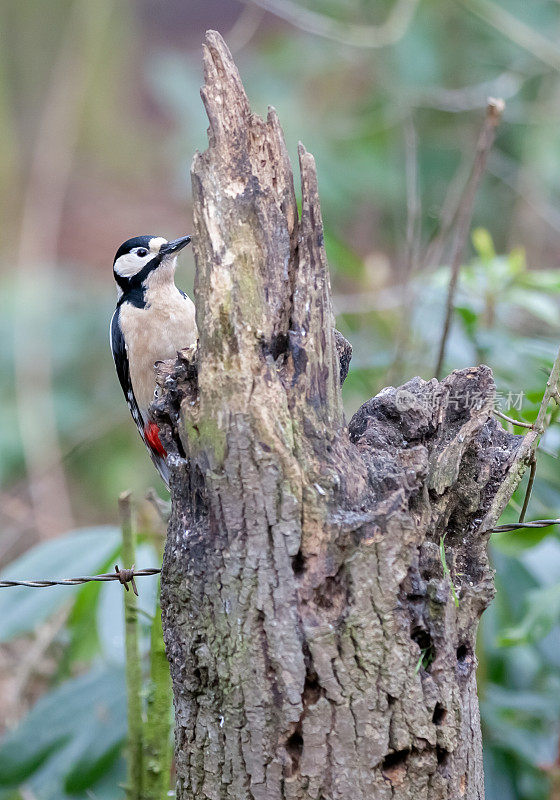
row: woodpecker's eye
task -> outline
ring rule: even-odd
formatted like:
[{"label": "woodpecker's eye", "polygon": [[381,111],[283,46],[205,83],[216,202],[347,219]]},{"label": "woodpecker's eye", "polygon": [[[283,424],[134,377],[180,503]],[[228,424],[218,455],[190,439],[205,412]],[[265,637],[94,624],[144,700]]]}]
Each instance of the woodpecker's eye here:
[{"label": "woodpecker's eye", "polygon": [[136,251],[136,255],[139,257],[143,257],[147,255],[148,254],[148,250],[145,248],[138,248]]}]

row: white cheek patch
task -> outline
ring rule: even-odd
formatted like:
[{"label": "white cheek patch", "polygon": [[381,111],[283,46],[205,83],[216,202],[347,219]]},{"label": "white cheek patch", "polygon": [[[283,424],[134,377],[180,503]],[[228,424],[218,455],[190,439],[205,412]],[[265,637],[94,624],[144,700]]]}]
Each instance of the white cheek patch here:
[{"label": "white cheek patch", "polygon": [[161,246],[168,243],[166,242],[169,241],[162,237],[155,237],[150,239],[149,246],[150,251],[155,254],[159,253]]},{"label": "white cheek patch", "polygon": [[114,263],[114,272],[121,277],[132,277],[138,273],[153,257],[153,253],[148,253],[145,257],[140,257],[134,253],[128,253],[123,255]]}]

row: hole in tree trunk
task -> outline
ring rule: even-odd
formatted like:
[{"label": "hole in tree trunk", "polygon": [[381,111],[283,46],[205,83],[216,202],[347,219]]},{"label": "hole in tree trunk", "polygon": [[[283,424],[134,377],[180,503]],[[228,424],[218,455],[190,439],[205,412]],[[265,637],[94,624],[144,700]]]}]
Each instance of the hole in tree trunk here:
[{"label": "hole in tree trunk", "polygon": [[388,754],[382,762],[381,768],[383,776],[392,782],[397,782],[403,776],[406,771],[406,762],[410,753],[410,749],[406,749]]},{"label": "hole in tree trunk", "polygon": [[305,560],[301,551],[301,549],[292,559],[292,566],[294,574],[298,575],[302,574],[305,568]]},{"label": "hole in tree trunk", "polygon": [[428,671],[436,656],[436,651],[431,637],[428,631],[420,627],[414,627],[411,633],[412,640],[416,642],[421,652],[421,666],[427,671]]},{"label": "hole in tree trunk", "polygon": [[460,663],[466,661],[469,655],[469,647],[465,644],[461,644],[457,649],[457,659]]},{"label": "hole in tree trunk", "polygon": [[304,709],[311,705],[314,705],[319,699],[323,693],[317,674],[314,672],[309,672],[306,676],[302,700],[303,700]]},{"label": "hole in tree trunk", "polygon": [[285,746],[286,752],[291,759],[291,776],[295,775],[299,769],[299,765],[303,749],[303,739],[300,726],[299,725],[288,739]]},{"label": "hole in tree trunk", "polygon": [[470,645],[466,643],[463,643],[458,646],[456,653],[457,657],[457,671],[459,675],[465,678],[470,674],[474,666],[474,655]]},{"label": "hole in tree trunk", "polygon": [[287,351],[288,347],[288,336],[282,332],[272,338],[268,346],[268,347],[263,343],[263,350],[266,354],[267,350],[275,360]]},{"label": "hole in tree trunk", "polygon": [[447,711],[442,704],[438,702],[435,707],[432,718],[435,725],[442,725],[445,721],[447,715]]},{"label": "hole in tree trunk", "polygon": [[321,586],[319,586],[314,594],[315,603],[319,608],[327,610],[341,610],[342,612],[346,598],[346,589],[343,579],[343,572],[340,568],[335,575],[327,576]]}]

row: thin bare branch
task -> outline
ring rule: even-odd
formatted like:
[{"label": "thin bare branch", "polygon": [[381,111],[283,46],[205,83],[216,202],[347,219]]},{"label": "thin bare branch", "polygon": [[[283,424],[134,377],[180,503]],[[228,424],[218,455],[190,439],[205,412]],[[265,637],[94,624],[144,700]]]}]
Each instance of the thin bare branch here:
[{"label": "thin bare branch", "polygon": [[533,424],[528,422],[520,421],[506,415],[498,410],[494,410],[494,415],[506,421],[512,425],[529,429],[533,430]]},{"label": "thin bare branch", "polygon": [[495,148],[488,165],[488,172],[494,176],[510,189],[543,221],[556,233],[560,233],[560,211],[543,197],[538,194],[535,177],[526,169],[512,159],[503,152]]},{"label": "thin bare branch", "polygon": [[452,247],[451,272],[446,305],[446,313],[435,370],[435,376],[439,379],[442,371],[447,340],[449,334],[453,312],[455,295],[463,253],[471,222],[476,192],[485,168],[489,152],[493,143],[497,126],[500,121],[505,105],[503,100],[499,99],[489,98],[484,124],[478,141],[474,163],[462,197],[457,216]]},{"label": "thin bare branch", "polygon": [[555,399],[558,393],[558,385],[560,377],[560,349],[559,349],[549,376],[540,406],[539,411],[532,430],[527,432],[512,462],[505,480],[502,483],[481,525],[481,530],[491,530],[496,523],[522,478],[526,469],[531,463],[540,440],[547,427],[549,420],[547,414],[550,403]]},{"label": "thin bare branch", "polygon": [[557,401],[558,391],[558,387],[560,376],[560,349],[559,349],[547,382],[545,391],[534,426],[535,430],[539,436],[545,432],[547,425],[547,413],[550,403],[553,399]]},{"label": "thin bare branch", "polygon": [[413,274],[417,267],[419,250],[420,236],[421,202],[418,181],[418,146],[416,130],[412,118],[406,120],[404,128],[407,204],[406,251],[406,281]]},{"label": "thin bare branch", "polygon": [[401,309],[397,332],[395,338],[395,348],[392,363],[386,377],[388,382],[398,384],[402,379],[405,354],[409,349],[411,332],[410,317],[410,311],[414,301],[415,292],[410,280],[418,270],[421,238],[421,201],[418,180],[418,148],[417,135],[412,117],[405,119],[404,130],[404,141],[406,180],[407,212],[405,258],[405,270],[398,288],[401,298]]},{"label": "thin bare branch", "polygon": [[504,8],[488,0],[460,0],[461,4],[493,27],[513,42],[542,62],[556,70],[560,70],[560,46],[529,26],[510,13]]},{"label": "thin bare branch", "polygon": [[236,53],[246,47],[258,30],[265,14],[265,10],[258,6],[256,7],[248,3],[242,10],[239,16],[225,37],[228,43],[229,48],[232,53]]},{"label": "thin bare branch", "polygon": [[469,165],[467,157],[462,159],[449,185],[440,211],[438,228],[426,247],[422,262],[422,268],[434,268],[441,265],[445,245],[460,207],[465,185],[468,181]]},{"label": "thin bare branch", "polygon": [[535,452],[532,455],[529,478],[522,509],[520,513],[519,520],[520,523],[524,521],[532,492],[534,482],[536,473],[537,461]]},{"label": "thin bare branch", "polygon": [[494,78],[455,89],[446,88],[441,86],[428,87],[421,89],[416,86],[409,102],[416,108],[431,108],[455,114],[462,114],[466,112],[485,108],[488,96],[501,97],[506,101],[518,95],[528,81],[545,74],[549,71],[547,67],[540,65],[531,65],[527,68],[513,66]]},{"label": "thin bare branch", "polygon": [[420,0],[397,0],[389,16],[381,25],[371,26],[340,21],[299,5],[291,0],[245,0],[245,2],[251,2],[305,31],[346,45],[361,48],[380,48],[395,44],[405,35],[413,18]]}]

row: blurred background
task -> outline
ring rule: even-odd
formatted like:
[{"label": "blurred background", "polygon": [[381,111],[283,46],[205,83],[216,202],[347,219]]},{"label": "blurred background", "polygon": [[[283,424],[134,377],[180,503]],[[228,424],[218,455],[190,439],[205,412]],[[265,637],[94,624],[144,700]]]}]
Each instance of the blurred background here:
[{"label": "blurred background", "polygon": [[[112,568],[118,548],[116,498],[128,488],[140,499],[151,484],[165,495],[123,402],[108,346],[108,327],[115,301],[111,266],[115,250],[127,237],[147,233],[172,238],[191,231],[189,165],[194,151],[205,147],[207,125],[198,90],[202,82],[201,43],[206,28],[219,29],[232,50],[255,112],[276,106],[293,159],[300,138],[316,157],[338,326],[355,347],[344,395],[348,415],[384,386],[434,374],[448,280],[449,236],[472,161],[488,95],[505,99],[507,106],[476,201],[472,233],[465,254],[444,371],[483,362],[494,368],[501,411],[533,421],[560,338],[560,1],[552,0],[370,0],[50,0],[3,0],[0,11],[3,45],[0,55],[0,195],[2,226],[0,257],[0,569],[14,577],[51,577]],[[1,590],[0,615],[0,800],[122,797],[122,723],[113,719],[123,701],[120,586],[59,590]],[[518,534],[495,535],[492,545],[498,594],[480,629],[479,676],[489,800],[560,798],[560,541],[554,528]],[[543,442],[528,518],[560,517],[560,432],[555,413]],[[182,254],[177,282],[189,292],[193,282],[192,252]],[[98,727],[87,737],[80,714],[100,708]],[[523,501],[525,480],[504,518],[514,520]],[[142,567],[157,563],[157,547],[144,543]],[[144,604],[153,609],[156,588],[143,579]],[[141,527],[158,527],[144,507]]]}]

